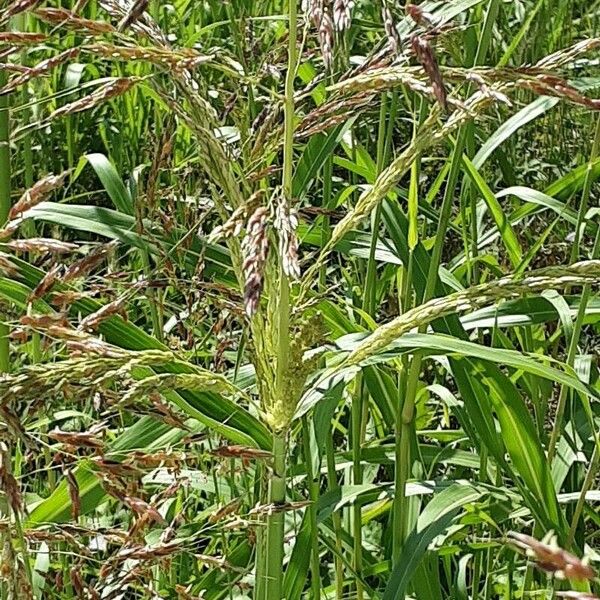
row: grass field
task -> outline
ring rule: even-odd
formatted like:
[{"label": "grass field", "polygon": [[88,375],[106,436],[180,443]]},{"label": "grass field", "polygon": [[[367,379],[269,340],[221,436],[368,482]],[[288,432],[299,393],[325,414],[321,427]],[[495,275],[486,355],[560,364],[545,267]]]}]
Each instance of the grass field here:
[{"label": "grass field", "polygon": [[600,592],[595,563],[600,559],[600,182],[600,2],[596,0],[444,0],[413,5],[387,0],[204,0],[0,0],[0,541],[0,599],[374,599],[383,600],[594,599]]}]

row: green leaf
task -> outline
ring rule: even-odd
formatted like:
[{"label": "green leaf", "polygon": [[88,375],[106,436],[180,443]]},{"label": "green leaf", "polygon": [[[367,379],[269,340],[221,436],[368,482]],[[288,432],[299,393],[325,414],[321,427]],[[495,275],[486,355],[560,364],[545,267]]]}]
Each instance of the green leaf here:
[{"label": "green leaf", "polygon": [[407,539],[397,563],[393,569],[383,596],[383,600],[403,600],[417,568],[423,559],[431,542],[451,525],[464,505],[477,500],[485,493],[476,487],[468,484],[455,484],[436,495],[419,516],[416,528],[411,533]]},{"label": "green leaf", "polygon": [[521,262],[522,258],[522,251],[517,237],[511,226],[509,221],[496,197],[468,157],[463,156],[463,163],[471,180],[482,196],[495,222],[501,237],[508,252],[513,267],[517,268]]},{"label": "green leaf", "polygon": [[126,214],[133,215],[133,201],[125,185],[113,164],[108,159],[106,156],[100,153],[86,154],[85,158],[92,167],[98,176],[112,202],[119,211]]}]

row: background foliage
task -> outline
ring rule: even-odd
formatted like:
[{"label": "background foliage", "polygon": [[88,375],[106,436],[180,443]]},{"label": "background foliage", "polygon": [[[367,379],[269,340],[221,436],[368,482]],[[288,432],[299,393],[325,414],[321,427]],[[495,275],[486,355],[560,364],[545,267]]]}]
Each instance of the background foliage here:
[{"label": "background foliage", "polygon": [[600,591],[592,565],[597,556],[600,448],[598,436],[600,281],[598,65],[600,2],[587,0],[455,0],[414,5],[381,0],[250,1],[17,0],[0,6],[0,301],[0,534],[3,542],[0,591],[2,598],[384,598],[592,598]]}]

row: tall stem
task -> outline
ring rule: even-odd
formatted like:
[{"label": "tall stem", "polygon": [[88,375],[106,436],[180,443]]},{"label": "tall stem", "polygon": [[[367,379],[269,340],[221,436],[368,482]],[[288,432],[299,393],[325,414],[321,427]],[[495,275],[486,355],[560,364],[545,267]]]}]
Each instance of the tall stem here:
[{"label": "tall stem", "polygon": [[[8,217],[11,201],[11,174],[10,151],[9,103],[9,96],[5,94],[0,96],[0,226],[4,225]],[[0,348],[0,372],[7,372],[10,366],[8,328],[4,320],[3,315],[0,315]],[[4,70],[0,70],[0,87],[3,87],[7,81],[7,72]]]},{"label": "tall stem", "polygon": [[[567,364],[572,367],[575,361],[579,339],[591,294],[591,287],[587,284],[582,290],[578,312],[575,321],[567,355]],[[548,447],[548,462],[551,463],[554,457],[557,443],[561,434],[568,392],[568,387],[563,385],[560,390],[555,419]],[[576,229],[576,241],[582,235],[591,187],[592,172],[590,167],[587,172],[581,201]],[[593,164],[600,151],[600,117],[596,124],[596,132],[589,160],[589,165]],[[596,260],[600,254],[600,228],[596,232],[596,237],[592,251],[591,258]],[[571,263],[578,260],[579,244],[576,253],[571,255]]]},{"label": "tall stem", "polygon": [[[336,550],[334,559],[335,565],[335,578],[336,600],[341,600],[344,596],[343,590],[344,586],[344,569],[342,559],[343,542],[341,517],[339,511],[334,511],[332,515],[332,520],[335,537],[335,544]],[[328,491],[338,490],[339,486],[337,478],[335,453],[334,442],[334,429],[330,422],[329,431],[326,440],[327,468],[327,473]]]},{"label": "tall stem", "polygon": [[[283,562],[284,554],[283,550],[284,528],[284,512],[275,511],[268,517],[265,538],[266,556],[264,557],[265,563],[264,581],[261,587],[264,591],[263,600],[280,600],[283,596],[282,584],[283,580]],[[285,433],[275,433],[273,439],[273,461],[269,484],[269,504],[274,505],[282,504],[285,500],[286,494],[286,462],[287,442]]]},{"label": "tall stem", "polygon": [[310,426],[307,418],[305,415],[302,419],[302,434],[306,469],[307,483],[311,505],[307,508],[310,521],[311,539],[311,588],[313,600],[319,600],[321,584],[320,579],[320,568],[319,545],[317,517],[317,509],[316,505],[319,495],[318,474],[316,479],[313,471],[312,462],[313,458],[311,450],[310,437]]},{"label": "tall stem", "polygon": [[[292,202],[293,174],[293,143],[295,106],[294,99],[294,83],[297,66],[297,9],[296,0],[289,0],[288,9],[288,67],[285,82],[283,172],[282,186],[286,201],[290,206]],[[284,513],[276,511],[267,518],[264,550],[267,555],[258,557],[257,568],[257,588],[255,597],[264,600],[277,600],[282,598],[283,564]],[[287,380],[290,376],[289,370],[290,318],[290,286],[289,279],[283,268],[283,257],[280,257],[276,314],[276,345],[275,404],[289,402],[286,396]],[[269,483],[269,504],[274,505],[284,504],[286,497],[286,472],[287,430],[276,430],[273,435],[273,460]]]}]

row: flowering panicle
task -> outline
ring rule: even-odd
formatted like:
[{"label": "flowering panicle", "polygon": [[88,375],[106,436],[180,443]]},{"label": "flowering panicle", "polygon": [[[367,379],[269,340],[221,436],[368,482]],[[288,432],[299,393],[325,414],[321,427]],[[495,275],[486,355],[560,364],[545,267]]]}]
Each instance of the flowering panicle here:
[{"label": "flowering panicle", "polygon": [[441,107],[447,110],[447,94],[441,73],[431,45],[426,39],[415,35],[412,39],[412,49],[418,61],[422,65],[430,80],[434,94]]},{"label": "flowering panicle", "polygon": [[268,255],[269,243],[267,232],[268,212],[265,207],[259,207],[252,214],[247,222],[246,233],[242,243],[243,265],[243,271],[245,279],[244,290],[244,301],[246,314],[251,318],[257,312],[263,287],[264,270]]},{"label": "flowering panicle", "polygon": [[274,225],[279,237],[279,250],[281,258],[283,271],[289,277],[296,279],[300,279],[300,269],[298,255],[299,242],[296,234],[296,230],[298,223],[298,219],[294,210],[290,208],[286,200],[281,196],[279,201],[275,209],[275,216]]},{"label": "flowering panicle", "polygon": [[387,36],[389,45],[394,55],[398,54],[401,46],[401,42],[392,13],[389,7],[387,0],[382,0],[382,18],[386,35]]},{"label": "flowering panicle", "polygon": [[343,32],[351,27],[352,10],[354,3],[352,0],[334,0],[333,11],[333,20],[336,31]]}]

